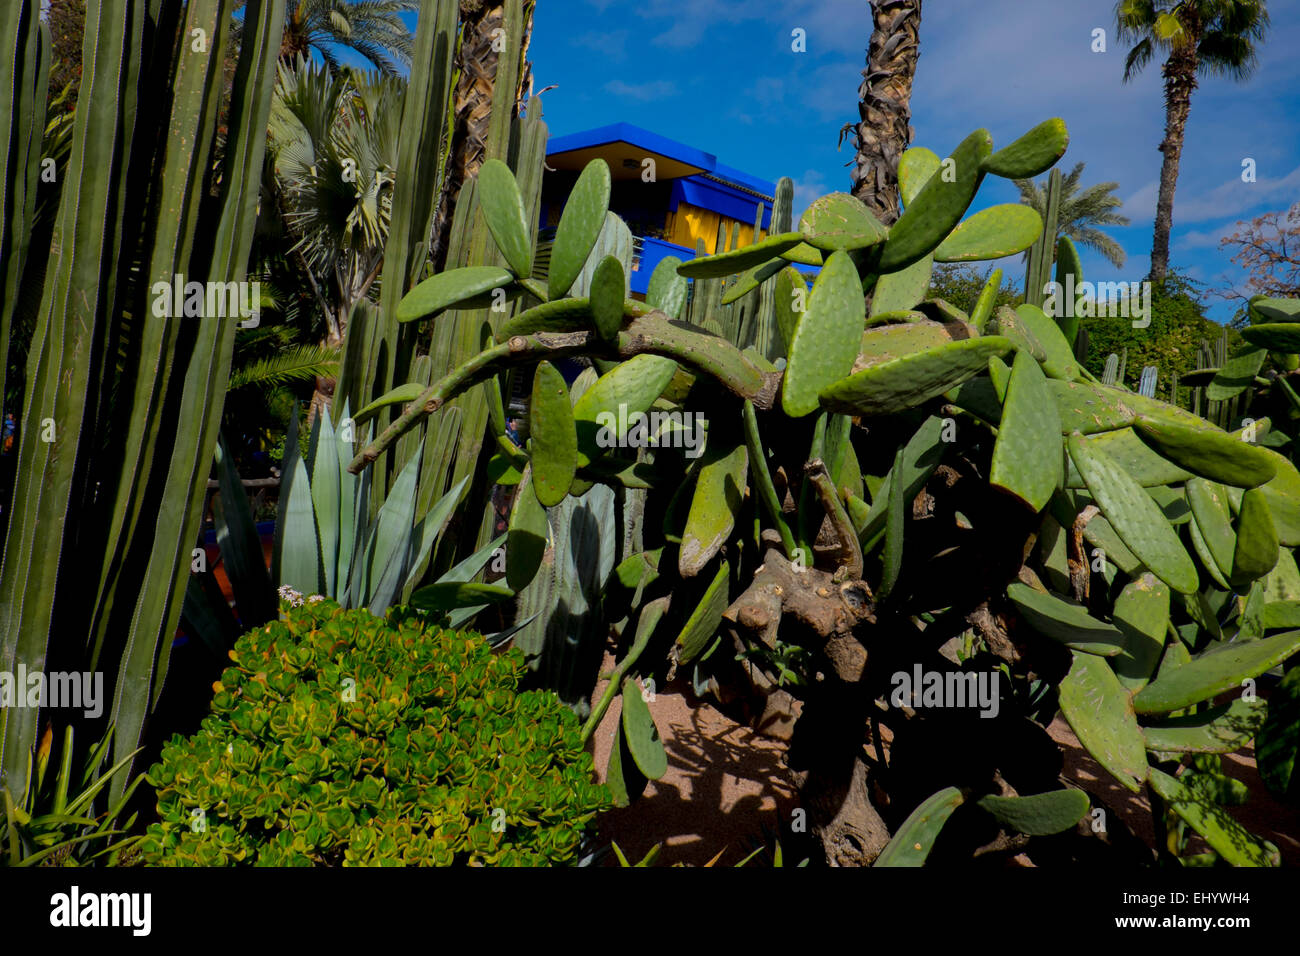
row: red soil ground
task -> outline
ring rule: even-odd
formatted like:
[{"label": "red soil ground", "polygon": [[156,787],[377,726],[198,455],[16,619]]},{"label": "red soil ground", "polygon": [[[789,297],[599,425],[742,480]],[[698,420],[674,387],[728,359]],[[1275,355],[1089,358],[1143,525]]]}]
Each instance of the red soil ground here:
[{"label": "red soil ground", "polygon": [[[718,865],[732,865],[766,840],[767,847],[783,826],[788,827],[792,811],[798,804],[792,775],[785,761],[786,745],[740,725],[709,703],[699,701],[679,683],[659,691],[649,705],[668,753],[668,771],[660,781],[650,781],[643,796],[627,808],[609,812],[601,819],[601,841],[615,841],[633,863],[641,858],[657,843],[665,843],[657,864],[703,865],[722,850]],[[1226,771],[1250,787],[1249,803],[1229,811],[1250,830],[1279,847],[1285,867],[1300,865],[1300,812],[1281,804],[1268,793],[1256,771],[1253,748],[1226,757]],[[1064,752],[1066,777],[1101,798],[1150,846],[1155,846],[1148,799],[1122,788],[1083,748],[1060,716],[1047,728]],[[620,710],[618,699],[601,722],[594,739],[596,764],[602,780]],[[591,699],[597,700],[605,687],[603,681]],[[1016,864],[1033,865],[1021,855]]]}]

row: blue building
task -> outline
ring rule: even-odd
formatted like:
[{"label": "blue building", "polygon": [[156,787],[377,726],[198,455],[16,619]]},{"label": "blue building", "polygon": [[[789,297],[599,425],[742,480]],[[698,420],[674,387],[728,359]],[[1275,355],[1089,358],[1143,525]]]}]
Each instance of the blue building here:
[{"label": "blue building", "polygon": [[771,221],[775,184],[720,163],[716,156],[625,122],[550,139],[540,209],[543,237],[558,224],[565,201],[582,169],[593,159],[603,158],[610,167],[612,180],[610,209],[625,221],[634,236],[634,258],[629,282],[634,296],[643,296],[655,266],[669,254],[686,261],[697,256],[697,243],[703,241],[705,254],[714,254],[720,226],[728,237],[738,228],[740,246],[753,242],[756,221],[759,239],[765,237]]}]

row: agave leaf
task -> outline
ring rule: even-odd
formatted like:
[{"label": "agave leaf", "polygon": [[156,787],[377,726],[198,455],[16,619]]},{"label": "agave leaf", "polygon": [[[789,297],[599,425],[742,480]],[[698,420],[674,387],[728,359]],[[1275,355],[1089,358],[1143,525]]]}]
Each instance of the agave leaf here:
[{"label": "agave leaf", "polygon": [[373,614],[382,615],[394,601],[409,572],[409,554],[419,541],[415,519],[418,480],[423,449],[422,442],[403,468],[380,509],[366,556],[367,571],[364,586],[357,599],[358,606],[367,605]]},{"label": "agave leaf", "polygon": [[321,588],[319,545],[312,504],[310,481],[305,464],[300,456],[294,460],[294,477],[290,487],[284,517],[285,528],[280,579],[281,586],[288,586],[306,595],[319,593]]},{"label": "agave leaf", "polygon": [[507,600],[514,597],[514,592],[508,588],[475,582],[449,582],[441,581],[419,588],[412,594],[411,605],[421,610],[436,613],[462,608]]}]

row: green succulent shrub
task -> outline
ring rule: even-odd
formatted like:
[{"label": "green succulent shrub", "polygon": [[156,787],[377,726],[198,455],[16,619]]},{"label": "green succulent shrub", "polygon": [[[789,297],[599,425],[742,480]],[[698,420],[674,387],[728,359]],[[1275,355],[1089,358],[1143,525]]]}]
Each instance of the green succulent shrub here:
[{"label": "green succulent shrub", "polygon": [[238,640],[200,731],[190,738],[173,736],[146,777],[157,790],[159,822],[151,825],[141,847],[142,861],[152,865],[544,865],[573,861],[594,816],[610,804],[609,790],[593,781],[591,757],[583,748],[576,717],[548,691],[516,691],[525,664],[517,650],[495,655],[480,635],[440,629],[409,609],[393,608],[384,619],[320,599],[286,609],[283,618],[248,632]]}]

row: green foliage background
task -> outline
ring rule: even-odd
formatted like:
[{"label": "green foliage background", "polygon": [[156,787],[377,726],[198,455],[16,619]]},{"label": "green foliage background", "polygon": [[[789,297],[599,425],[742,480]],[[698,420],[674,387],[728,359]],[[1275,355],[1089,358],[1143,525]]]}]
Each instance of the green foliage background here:
[{"label": "green foliage background", "polygon": [[[1134,328],[1129,317],[1091,317],[1082,319],[1082,327],[1087,331],[1089,346],[1085,364],[1089,371],[1100,377],[1108,355],[1128,348],[1124,383],[1135,389],[1144,366],[1153,365],[1158,369],[1157,395],[1167,397],[1172,375],[1182,376],[1198,367],[1198,355],[1202,341],[1217,343],[1225,328],[1205,316],[1205,304],[1198,295],[1195,284],[1184,276],[1172,273],[1163,285],[1153,285],[1151,325],[1146,328]],[[1229,328],[1229,353],[1241,343],[1240,333]]]},{"label": "green foliage background", "polygon": [[[936,263],[931,278],[928,297],[944,299],[969,315],[974,309],[975,304],[994,268],[981,269],[972,264]],[[994,309],[1002,305],[1016,306],[1024,302],[1020,284],[1013,277],[1018,270],[1004,267],[1002,284],[994,303]]]}]

